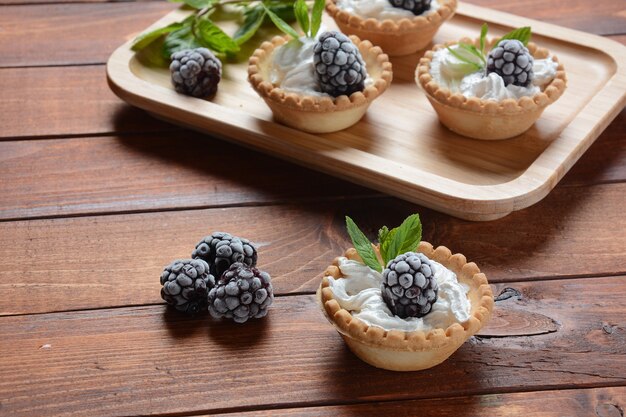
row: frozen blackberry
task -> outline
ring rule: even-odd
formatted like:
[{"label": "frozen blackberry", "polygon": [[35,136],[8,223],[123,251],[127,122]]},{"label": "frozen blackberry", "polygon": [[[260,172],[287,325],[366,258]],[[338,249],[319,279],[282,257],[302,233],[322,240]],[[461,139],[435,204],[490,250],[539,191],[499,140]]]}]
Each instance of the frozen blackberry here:
[{"label": "frozen blackberry", "polygon": [[215,94],[221,77],[222,65],[219,59],[214,56],[212,52],[205,48],[197,48],[176,52],[171,55],[171,62],[170,66],[171,78],[176,91],[180,93],[197,97],[208,97]]},{"label": "frozen blackberry", "polygon": [[274,298],[270,275],[267,273],[240,263],[235,263],[221,276],[216,285],[208,294],[208,309],[211,315],[216,318],[228,318],[242,324],[251,318],[260,318],[266,316],[268,307],[272,304]]},{"label": "frozen blackberry", "polygon": [[393,314],[402,318],[413,317],[421,317],[429,313],[437,298],[438,286],[434,276],[433,266],[430,260],[422,253],[406,252],[389,261],[382,275],[383,279],[381,289],[383,299]]},{"label": "frozen blackberry", "polygon": [[161,275],[160,280],[162,285],[161,296],[168,304],[183,312],[193,314],[206,310],[208,291],[215,286],[215,279],[209,272],[209,267],[207,263],[200,259],[186,259],[182,260],[176,260],[166,267]]},{"label": "frozen blackberry", "polygon": [[224,232],[213,232],[212,234],[203,238],[196,246],[192,254],[192,258],[197,259],[202,259],[209,264],[211,274],[218,278],[233,264],[239,262],[251,267],[256,266],[257,258],[257,252],[253,243],[246,239],[237,237]]},{"label": "frozen blackberry", "polygon": [[329,31],[320,35],[318,40],[314,46],[314,62],[316,75],[320,84],[321,91],[335,97],[342,95],[349,95],[355,92],[364,90],[364,82],[367,76],[365,64],[358,49],[348,37],[336,31]]},{"label": "frozen blackberry", "polygon": [[431,8],[431,0],[388,0],[391,5],[396,8],[399,8],[411,11],[415,15],[420,15]]},{"label": "frozen blackberry", "polygon": [[487,74],[492,73],[498,74],[504,81],[505,86],[511,84],[523,87],[528,87],[534,78],[533,67],[534,60],[528,49],[518,40],[510,39],[500,41],[496,47],[492,49],[487,58]]}]

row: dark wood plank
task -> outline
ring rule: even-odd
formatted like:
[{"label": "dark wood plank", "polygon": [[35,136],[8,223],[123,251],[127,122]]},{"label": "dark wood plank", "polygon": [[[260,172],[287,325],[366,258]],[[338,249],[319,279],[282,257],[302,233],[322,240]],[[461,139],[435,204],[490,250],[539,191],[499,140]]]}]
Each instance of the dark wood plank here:
[{"label": "dark wood plank", "polygon": [[95,134],[161,131],[174,130],[179,128],[151,117],[145,112],[126,104],[111,92],[106,82],[105,68],[102,64],[93,66],[26,68],[0,68],[0,90],[4,96],[0,103],[0,136],[5,139],[44,136],[54,137],[72,135],[85,135]]},{"label": "dark wood plank", "polygon": [[626,356],[622,354],[626,342],[624,296],[625,277],[519,283],[513,284],[522,294],[522,300],[510,299],[500,303],[508,307],[542,312],[560,324],[558,332],[528,337],[472,339],[442,365],[422,372],[400,373],[378,370],[360,361],[347,350],[341,338],[324,319],[312,295],[277,298],[268,317],[242,326],[212,321],[205,317],[189,319],[159,306],[11,317],[0,318],[0,365],[3,377],[0,381],[0,396],[3,414],[17,417],[29,415],[138,415],[239,410],[243,407],[282,407],[430,398],[582,387],[589,388],[625,385]]},{"label": "dark wood plank", "polygon": [[523,1],[515,0],[463,0],[471,3],[486,7],[571,28],[585,31],[601,35],[621,34],[626,33],[626,18],[624,13],[626,9],[623,2],[612,0],[602,0],[591,2],[584,0],[527,0]]},{"label": "dark wood plank", "polygon": [[[248,207],[7,222],[0,223],[0,288],[12,293],[0,305],[0,315],[152,303],[160,302],[158,278],[164,266],[174,259],[187,256],[201,237],[215,230],[224,230],[250,239],[260,244],[259,266],[272,274],[278,293],[311,292],[316,289],[322,272],[332,260],[350,246],[343,224],[345,214],[351,215],[372,239],[382,224],[394,226],[410,213],[420,211],[424,226],[424,239],[439,245],[443,244],[477,262],[492,282],[499,282],[573,276],[626,274],[626,234],[626,217],[622,216],[626,183],[586,187],[560,187],[538,205],[493,222],[475,223],[460,220],[393,199],[368,199],[284,206]],[[134,282],[133,292],[126,289],[127,282]]]},{"label": "dark wood plank", "polygon": [[3,40],[0,44],[0,67],[85,64],[105,63],[109,56],[118,46],[139,33],[152,23],[179,5],[164,1],[156,2],[140,2],[73,4],[53,4],[42,7],[34,5],[18,6],[2,6],[0,17]]},{"label": "dark wood plank", "polygon": [[[277,410],[265,410],[237,413],[240,417],[283,417],[292,416],[305,417],[322,416],[345,417],[390,417],[418,415],[422,417],[461,417],[465,416],[506,417],[516,416],[535,417],[553,417],[557,416],[580,417],[621,417],[626,406],[626,387],[621,387],[532,392],[447,398],[426,400],[379,402],[351,405],[281,409]],[[218,414],[222,417],[232,416],[232,414]]]},{"label": "dark wood plank", "polygon": [[208,207],[270,203],[298,200],[319,200],[378,194],[373,191],[224,142],[196,133],[181,130],[165,136],[158,135],[0,142],[0,175],[3,179],[0,196],[0,219],[23,218],[34,216],[65,215],[82,213],[113,212],[173,208]]}]

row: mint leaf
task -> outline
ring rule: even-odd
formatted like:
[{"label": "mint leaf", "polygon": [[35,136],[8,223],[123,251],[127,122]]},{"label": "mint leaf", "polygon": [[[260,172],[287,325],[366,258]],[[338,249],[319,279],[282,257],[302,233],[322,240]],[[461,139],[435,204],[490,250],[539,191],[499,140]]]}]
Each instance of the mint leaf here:
[{"label": "mint leaf", "polygon": [[530,40],[532,35],[531,31],[531,27],[527,26],[527,27],[518,28],[508,33],[502,37],[497,41],[495,45],[498,45],[502,40],[509,39],[513,39],[518,40],[523,43],[524,46],[526,46]]},{"label": "mint leaf", "polygon": [[191,23],[191,19],[186,19],[182,27],[179,29],[168,34],[163,44],[163,54],[165,58],[169,60],[171,55],[176,52],[186,49],[191,49],[203,46],[195,37],[192,32]]},{"label": "mint leaf", "polygon": [[390,260],[401,254],[411,251],[415,251],[421,240],[422,231],[421,222],[418,214],[413,214],[405,219],[401,225],[397,228],[392,230],[390,234],[396,230],[395,234],[391,237],[391,241],[387,250],[387,255]]},{"label": "mint leaf", "polygon": [[208,48],[218,52],[229,53],[235,53],[239,51],[239,46],[236,42],[209,19],[202,19],[197,22],[197,33],[201,40]]},{"label": "mint leaf", "polygon": [[244,20],[242,24],[234,34],[233,38],[238,45],[241,45],[251,38],[257,31],[263,22],[266,14],[265,9],[260,6],[248,9],[244,14]]},{"label": "mint leaf", "polygon": [[380,244],[380,252],[384,262],[385,266],[394,257],[388,256],[390,255],[389,251],[389,247],[394,237],[398,231],[398,228],[394,228],[388,232],[384,239],[385,240],[379,240]]},{"label": "mint leaf", "polygon": [[488,25],[484,22],[481,28],[480,41],[480,51],[483,56],[485,54],[485,50],[486,38],[488,31]]},{"label": "mint leaf", "polygon": [[296,0],[293,7],[294,9],[294,13],[300,27],[306,36],[309,30],[309,21],[308,8],[306,4],[305,0]]},{"label": "mint leaf", "polygon": [[468,44],[460,42],[458,45],[459,45],[459,47],[465,50],[471,54],[479,58],[483,63],[484,64],[486,64],[486,60],[483,54],[473,45]]},{"label": "mint leaf", "polygon": [[185,4],[195,9],[202,9],[210,6],[220,0],[182,0]]},{"label": "mint leaf", "polygon": [[297,40],[301,36],[287,23],[283,20],[266,6],[264,5],[267,14],[278,29]]},{"label": "mint leaf", "polygon": [[447,49],[451,54],[461,61],[471,66],[476,70],[480,70],[484,67],[470,60],[458,53],[448,46]]},{"label": "mint leaf", "polygon": [[179,29],[184,26],[182,22],[176,22],[161,28],[148,32],[142,34],[137,37],[134,41],[131,47],[132,51],[138,51],[144,48],[164,35],[170,33]]},{"label": "mint leaf", "polygon": [[314,3],[311,14],[311,26],[310,37],[314,39],[318,32],[321,25],[322,17],[325,5],[325,0],[315,0]]},{"label": "mint leaf", "polygon": [[283,20],[288,23],[294,22],[296,19],[294,12],[294,8],[292,3],[273,3],[269,2],[268,6],[271,11]]},{"label": "mint leaf", "polygon": [[382,267],[379,262],[375,252],[370,241],[358,227],[350,217],[346,216],[346,225],[348,233],[356,250],[361,257],[365,265],[378,272],[382,272]]}]

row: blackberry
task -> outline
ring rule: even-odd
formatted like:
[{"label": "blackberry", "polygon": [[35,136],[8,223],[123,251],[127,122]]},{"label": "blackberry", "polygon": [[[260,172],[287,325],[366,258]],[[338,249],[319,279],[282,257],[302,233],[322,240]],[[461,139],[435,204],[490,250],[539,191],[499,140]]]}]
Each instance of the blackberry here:
[{"label": "blackberry", "polygon": [[529,86],[534,77],[533,66],[534,60],[528,49],[518,40],[507,39],[499,42],[497,46],[490,51],[487,61],[487,74],[495,73],[503,78],[505,86],[511,84],[523,87]]},{"label": "blackberry", "polygon": [[393,314],[402,318],[413,317],[421,317],[429,313],[437,298],[438,286],[434,277],[433,266],[430,260],[422,253],[407,252],[388,262],[387,266],[382,275],[383,279],[381,289],[383,299]]},{"label": "blackberry", "polygon": [[171,55],[171,60],[170,69],[172,82],[177,92],[196,97],[208,97],[215,94],[221,77],[222,65],[219,59],[214,56],[212,52],[205,48],[197,48],[195,49],[189,49],[177,52]]},{"label": "blackberry", "polygon": [[257,258],[257,252],[253,243],[246,239],[237,237],[224,232],[213,232],[212,234],[203,238],[196,246],[192,254],[192,258],[197,259],[202,259],[209,264],[211,274],[219,278],[233,263],[240,262],[251,267],[256,266]]},{"label": "blackberry", "polygon": [[209,290],[215,286],[215,278],[209,272],[209,267],[207,263],[200,259],[185,259],[183,260],[176,260],[166,267],[161,275],[160,280],[162,285],[161,296],[167,303],[182,312],[194,314],[200,311],[205,311],[207,306],[207,298]]},{"label": "blackberry", "polygon": [[391,5],[396,8],[399,8],[411,11],[415,15],[420,15],[431,8],[431,0],[388,0]]},{"label": "blackberry", "polygon": [[358,49],[348,37],[336,31],[329,31],[320,35],[318,40],[314,46],[314,58],[315,72],[321,88],[321,91],[335,97],[342,95],[349,95],[355,92],[364,90],[364,82],[367,76],[365,64]]},{"label": "blackberry", "polygon": [[268,307],[272,304],[274,298],[270,275],[267,273],[240,263],[235,263],[221,276],[216,285],[208,294],[208,309],[211,315],[216,318],[228,318],[242,324],[251,318],[260,318],[266,316]]}]

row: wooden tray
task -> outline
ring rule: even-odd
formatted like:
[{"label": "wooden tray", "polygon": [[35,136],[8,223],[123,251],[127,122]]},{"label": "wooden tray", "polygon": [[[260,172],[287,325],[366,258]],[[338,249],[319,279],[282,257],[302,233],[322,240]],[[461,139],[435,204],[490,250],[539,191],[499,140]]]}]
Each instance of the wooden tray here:
[{"label": "wooden tray", "polygon": [[[166,120],[198,130],[343,178],[461,218],[480,221],[496,219],[533,204],[544,198],[626,104],[626,47],[605,38],[467,4],[461,3],[456,15],[441,28],[434,41],[438,43],[467,36],[477,37],[483,22],[489,23],[491,36],[501,35],[515,27],[532,25],[535,43],[550,49],[563,62],[568,76],[568,89],[558,101],[547,108],[538,122],[524,135],[504,141],[482,141],[465,138],[451,132],[441,125],[423,93],[414,82],[414,70],[419,59],[418,55],[393,59],[394,80],[391,88],[373,103],[365,117],[355,126],[340,132],[321,135],[308,134],[273,122],[270,110],[247,82],[247,62],[227,65],[218,93],[211,102],[177,94],[171,87],[168,69],[149,67],[141,63],[130,49],[131,40],[118,48],[108,60],[107,74],[110,87],[121,98]],[[154,24],[154,28],[182,19],[187,12],[176,10]],[[325,26],[335,28],[334,22],[326,19]]]}]

